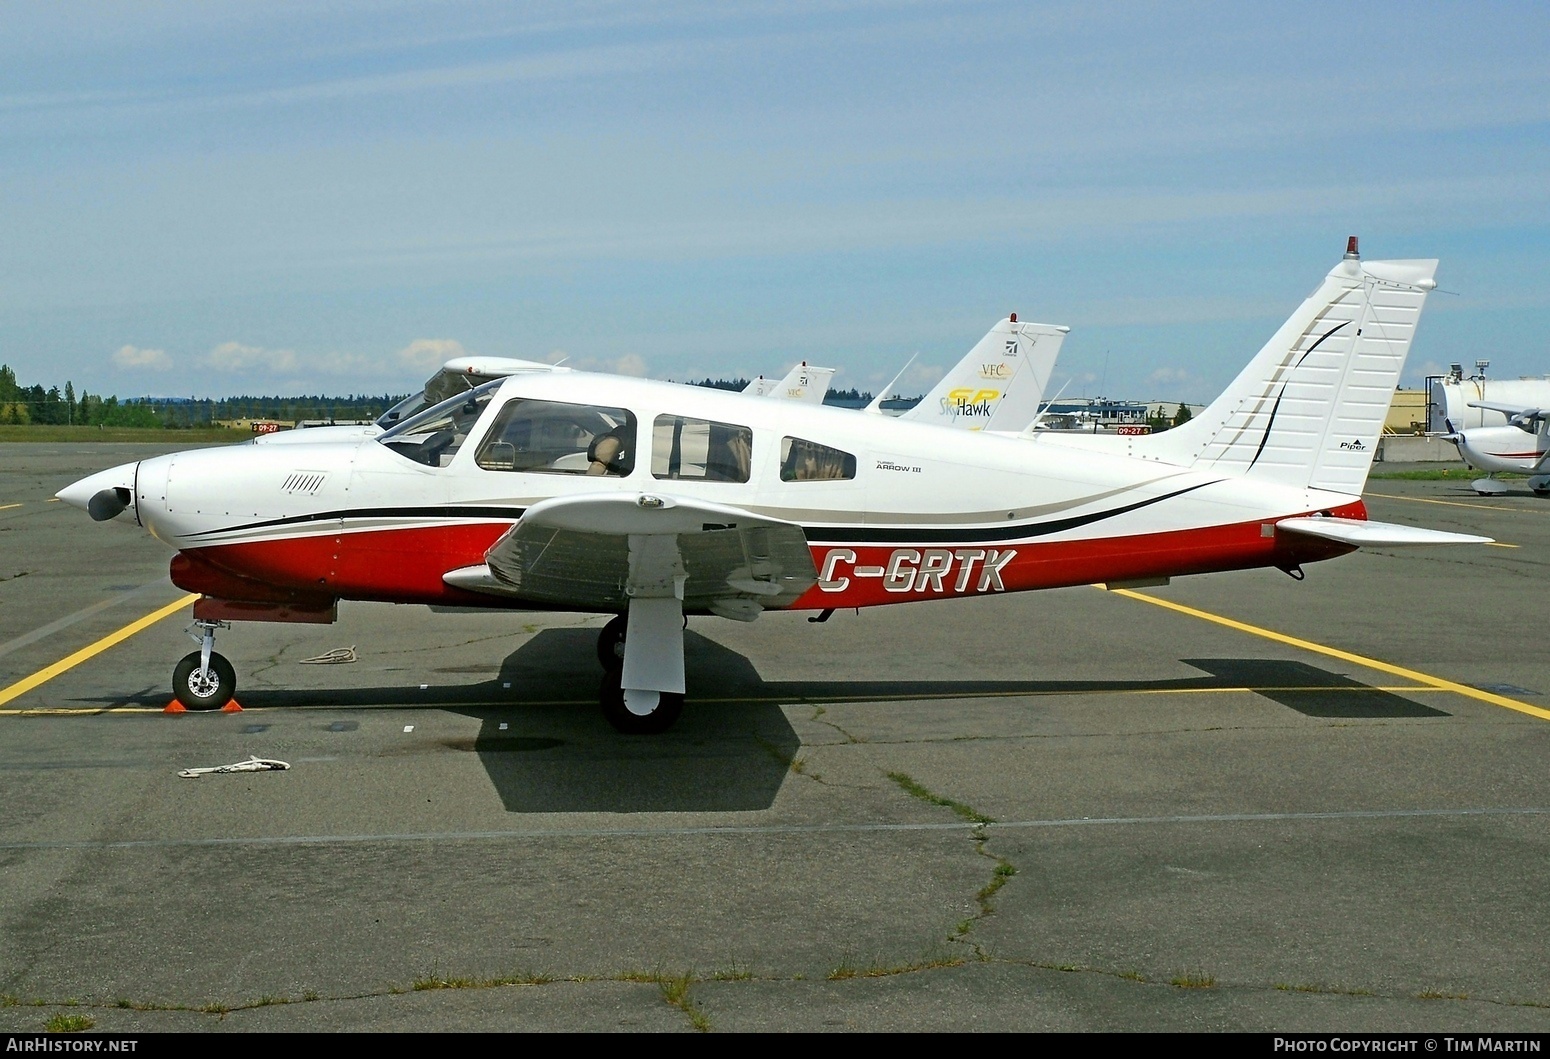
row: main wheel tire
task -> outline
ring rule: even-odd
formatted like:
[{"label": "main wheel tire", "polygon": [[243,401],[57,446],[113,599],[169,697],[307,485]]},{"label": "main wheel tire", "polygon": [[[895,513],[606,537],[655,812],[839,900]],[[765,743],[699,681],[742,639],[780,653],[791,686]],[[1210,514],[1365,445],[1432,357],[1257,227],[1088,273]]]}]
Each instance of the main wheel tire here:
[{"label": "main wheel tire", "polygon": [[605,670],[621,670],[623,665],[625,637],[627,626],[627,615],[618,615],[609,621],[600,632],[597,643],[598,658]]},{"label": "main wheel tire", "polygon": [[232,700],[236,685],[235,671],[231,663],[220,654],[211,652],[208,672],[200,673],[201,651],[194,651],[182,659],[175,668],[173,676],[173,693],[178,702],[189,710],[198,711],[218,709]]},{"label": "main wheel tire", "polygon": [[604,716],[615,729],[626,735],[644,735],[659,734],[668,730],[681,716],[685,702],[685,695],[661,691],[658,705],[650,714],[642,716],[630,712],[625,703],[618,670],[605,674],[600,691],[600,703]]}]

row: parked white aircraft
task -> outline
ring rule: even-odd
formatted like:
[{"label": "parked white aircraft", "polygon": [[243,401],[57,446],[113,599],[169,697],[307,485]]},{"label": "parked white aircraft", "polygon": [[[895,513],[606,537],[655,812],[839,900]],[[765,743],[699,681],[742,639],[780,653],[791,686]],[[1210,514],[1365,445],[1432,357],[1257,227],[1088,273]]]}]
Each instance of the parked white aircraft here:
[{"label": "parked white aircraft", "polygon": [[741,392],[751,396],[764,396],[805,402],[811,404],[822,404],[827,394],[829,381],[837,371],[833,368],[809,366],[806,361],[802,361],[779,380],[770,380],[761,375],[747,385]]},{"label": "parked white aircraft", "polygon": [[[931,424],[975,431],[990,431],[1013,434],[1033,426],[1068,327],[1034,323],[1019,323],[1015,312],[994,326],[916,405],[895,418],[905,421]],[[894,387],[891,382],[866,410],[880,413],[883,396]]]},{"label": "parked white aircraft", "polygon": [[600,699],[608,721],[625,732],[661,732],[684,708],[684,616],[705,614],[750,622],[772,608],[820,611],[1094,583],[1153,584],[1194,573],[1276,566],[1300,579],[1303,565],[1367,546],[1484,542],[1486,538],[1371,522],[1360,496],[1392,389],[1433,277],[1435,261],[1362,262],[1348,255],[1208,411],[1177,430],[1092,450],[1045,431],[1030,438],[957,430],[793,402],[768,402],[699,387],[579,372],[532,372],[491,381],[402,421],[376,438],[343,443],[221,447],[160,456],[102,471],[58,493],[97,519],[138,523],[177,551],[170,570],[176,585],[201,595],[193,610],[203,641],[174,671],[174,694],[190,708],[218,708],[236,688],[234,668],[213,650],[214,632],[229,620],[332,622],[340,600],[612,613],[597,645],[606,669]]},{"label": "parked white aircraft", "polygon": [[1482,496],[1505,494],[1508,486],[1492,477],[1502,472],[1529,475],[1528,485],[1538,496],[1550,496],[1550,410],[1471,402],[1469,407],[1486,409],[1503,415],[1510,425],[1477,427],[1465,430],[1455,430],[1446,438],[1455,444],[1462,458],[1470,467],[1487,472],[1487,477],[1472,481],[1472,488]]}]

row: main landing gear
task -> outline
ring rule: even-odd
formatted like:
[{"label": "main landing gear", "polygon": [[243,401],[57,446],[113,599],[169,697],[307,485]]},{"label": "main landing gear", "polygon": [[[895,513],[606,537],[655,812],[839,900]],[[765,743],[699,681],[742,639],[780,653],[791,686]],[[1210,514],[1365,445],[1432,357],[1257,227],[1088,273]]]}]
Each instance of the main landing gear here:
[{"label": "main landing gear", "polygon": [[213,651],[215,629],[231,627],[227,622],[196,619],[186,630],[191,637],[201,644],[201,648],[185,656],[175,667],[173,675],[173,690],[176,700],[188,710],[198,711],[220,709],[233,699],[236,685],[235,669],[225,657]]},{"label": "main landing gear", "polygon": [[673,598],[631,599],[629,613],[612,618],[599,633],[597,652],[604,669],[599,696],[603,715],[613,727],[625,734],[656,734],[667,731],[679,718],[684,706],[683,632],[685,624],[680,600]]}]

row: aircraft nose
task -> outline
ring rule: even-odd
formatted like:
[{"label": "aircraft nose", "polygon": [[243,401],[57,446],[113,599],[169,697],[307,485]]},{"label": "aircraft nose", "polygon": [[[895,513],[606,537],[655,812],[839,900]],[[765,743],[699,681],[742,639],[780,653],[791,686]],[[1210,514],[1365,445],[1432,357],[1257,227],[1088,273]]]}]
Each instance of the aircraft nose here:
[{"label": "aircraft nose", "polygon": [[59,500],[86,511],[96,521],[108,521],[127,510],[132,510],[134,503],[133,493],[137,463],[128,463],[88,476],[60,490],[56,495]]}]

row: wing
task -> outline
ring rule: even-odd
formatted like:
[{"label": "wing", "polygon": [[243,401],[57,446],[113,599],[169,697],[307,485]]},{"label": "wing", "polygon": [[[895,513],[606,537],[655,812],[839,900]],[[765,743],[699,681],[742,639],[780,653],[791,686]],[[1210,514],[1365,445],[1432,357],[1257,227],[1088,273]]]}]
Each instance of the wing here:
[{"label": "wing", "polygon": [[604,494],[546,500],[533,506],[486,552],[484,565],[453,570],[443,577],[448,584],[475,591],[584,610],[625,610],[631,597],[678,596],[687,612],[711,613],[751,621],[764,610],[787,607],[817,581],[817,572],[801,526],[732,507],[658,494]]},{"label": "wing", "polygon": [[1448,544],[1481,544],[1494,543],[1492,538],[1369,521],[1329,517],[1298,517],[1285,519],[1276,523],[1276,529],[1317,537],[1355,546],[1381,546],[1385,547]]}]

